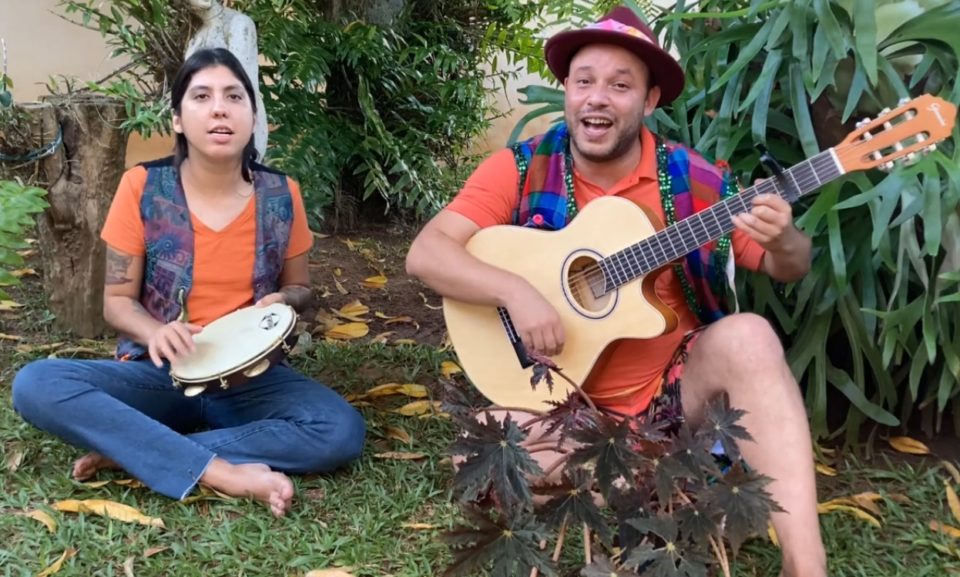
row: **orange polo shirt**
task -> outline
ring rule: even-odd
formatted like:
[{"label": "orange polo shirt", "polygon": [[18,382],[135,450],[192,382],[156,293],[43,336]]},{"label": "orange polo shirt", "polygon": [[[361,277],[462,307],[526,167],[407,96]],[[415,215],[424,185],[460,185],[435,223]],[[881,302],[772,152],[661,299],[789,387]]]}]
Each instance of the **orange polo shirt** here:
[{"label": "orange polo shirt", "polygon": [[[194,279],[187,303],[189,322],[203,325],[254,302],[253,277],[255,257],[256,221],[256,196],[252,197],[239,216],[220,231],[212,230],[191,213],[191,221],[194,234]],[[133,256],[145,256],[145,240],[143,220],[140,211],[140,204],[147,176],[146,168],[138,166],[127,171],[122,178],[101,233],[101,238],[112,248]],[[313,238],[308,226],[304,205],[298,185],[288,178],[293,204],[293,217],[286,259],[298,256],[311,249]]]},{"label": "orange polo shirt", "polygon": [[[637,414],[645,410],[659,390],[665,369],[685,334],[698,326],[699,321],[686,303],[680,283],[671,267],[660,275],[654,285],[659,298],[678,315],[678,325],[676,330],[653,339],[623,339],[611,343],[600,357],[584,387],[598,405],[627,414]],[[482,228],[502,224],[510,224],[518,197],[519,175],[511,149],[504,149],[493,154],[479,166],[447,208],[470,219]],[[621,196],[650,210],[664,223],[665,218],[660,199],[654,136],[644,128],[642,135],[642,157],[635,170],[607,191],[585,178],[574,167],[574,192],[577,205],[581,208],[594,199],[605,196]],[[742,232],[735,231],[731,240],[737,265],[754,270],[759,270],[765,250]]]}]

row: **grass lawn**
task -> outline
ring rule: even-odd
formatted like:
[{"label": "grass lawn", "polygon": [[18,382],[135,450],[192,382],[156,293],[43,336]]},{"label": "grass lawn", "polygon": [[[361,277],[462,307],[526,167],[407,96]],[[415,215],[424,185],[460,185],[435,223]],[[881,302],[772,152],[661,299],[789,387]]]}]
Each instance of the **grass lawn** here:
[{"label": "grass lawn", "polygon": [[[21,341],[0,340],[0,564],[0,576],[36,576],[69,549],[76,551],[57,572],[57,576],[202,576],[206,577],[305,576],[309,571],[342,567],[355,576],[441,576],[449,556],[438,535],[455,523],[458,511],[451,501],[452,470],[445,450],[456,433],[448,420],[435,415],[405,416],[392,411],[414,399],[399,395],[383,396],[362,407],[369,429],[368,445],[360,462],[334,475],[295,478],[296,498],[291,514],[277,520],[259,503],[199,494],[190,502],[182,504],[129,485],[90,486],[72,481],[67,474],[78,451],[24,424],[10,407],[10,383],[16,369],[30,359],[78,346],[94,351],[66,354],[106,354],[106,343],[71,340],[56,332],[36,285],[15,291],[15,298],[26,305],[14,316],[0,312],[0,332],[22,337]],[[867,462],[851,457],[837,457],[835,477],[821,477],[821,501],[871,491],[879,493],[879,528],[843,509],[821,516],[834,577],[905,575],[918,576],[960,575],[960,539],[930,530],[930,521],[959,526],[946,505],[945,481],[960,489],[936,457],[911,457],[883,451]],[[412,300],[390,300],[388,289],[370,310],[414,317],[423,327],[399,321],[386,328],[406,327],[413,344],[374,344],[369,337],[342,344],[318,340],[294,360],[301,369],[347,394],[360,394],[382,383],[419,383],[436,392],[442,362],[453,357],[439,346],[442,335],[430,331],[440,313],[424,304],[437,302],[436,296],[421,296],[414,286]],[[65,499],[104,499],[122,503],[163,521],[164,528],[126,523],[96,515],[59,512],[50,505]],[[736,576],[776,576],[779,564],[777,548],[765,538],[750,541],[734,564]],[[393,283],[400,284],[397,257],[381,243],[356,241],[344,246],[367,263],[388,260],[381,269]],[[39,510],[48,513],[55,523],[53,530],[22,513]],[[353,297],[371,303],[373,293],[354,293],[331,305],[334,309]],[[387,452],[420,453],[418,460],[383,458]],[[332,285],[316,289],[339,297],[326,270],[316,275]],[[124,473],[107,473],[101,479],[124,479]],[[64,344],[45,350],[36,347],[60,341]]]}]

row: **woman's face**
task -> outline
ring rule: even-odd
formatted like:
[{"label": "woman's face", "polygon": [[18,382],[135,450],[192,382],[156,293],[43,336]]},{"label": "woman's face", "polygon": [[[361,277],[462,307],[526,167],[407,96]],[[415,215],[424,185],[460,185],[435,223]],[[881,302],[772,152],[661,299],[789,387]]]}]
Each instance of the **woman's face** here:
[{"label": "woman's face", "polygon": [[221,64],[197,71],[191,79],[180,105],[180,114],[174,114],[173,125],[175,131],[184,135],[189,145],[189,155],[200,154],[212,160],[238,161],[242,156],[243,150],[252,137],[254,124],[253,104],[243,85],[230,69]]}]

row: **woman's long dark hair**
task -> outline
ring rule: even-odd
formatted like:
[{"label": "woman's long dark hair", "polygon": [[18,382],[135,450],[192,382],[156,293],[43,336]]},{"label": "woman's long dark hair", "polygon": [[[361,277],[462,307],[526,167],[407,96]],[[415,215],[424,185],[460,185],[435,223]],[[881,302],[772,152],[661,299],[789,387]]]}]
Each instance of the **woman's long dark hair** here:
[{"label": "woman's long dark hair", "polygon": [[[174,114],[180,117],[182,101],[193,77],[198,72],[208,68],[222,65],[229,69],[241,82],[248,96],[254,115],[257,115],[256,102],[253,86],[238,59],[228,50],[224,48],[200,49],[190,56],[181,67],[172,85],[171,103]],[[252,182],[252,163],[257,160],[258,154],[255,145],[254,135],[252,133],[250,139],[243,150],[242,157],[242,176],[246,182]],[[188,143],[183,133],[176,133],[175,141],[174,166],[179,170],[183,161],[188,155]]]}]

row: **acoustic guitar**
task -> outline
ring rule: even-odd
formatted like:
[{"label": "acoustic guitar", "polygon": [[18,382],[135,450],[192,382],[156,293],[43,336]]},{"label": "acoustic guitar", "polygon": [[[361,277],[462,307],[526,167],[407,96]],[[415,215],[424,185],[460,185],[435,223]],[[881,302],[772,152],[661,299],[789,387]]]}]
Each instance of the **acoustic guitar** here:
[{"label": "acoustic guitar", "polygon": [[[666,228],[659,228],[637,204],[619,197],[603,197],[590,202],[567,227],[554,232],[507,225],[480,229],[466,244],[467,251],[481,260],[527,279],[560,313],[566,336],[563,352],[552,359],[573,382],[583,383],[606,346],[617,339],[651,339],[671,330],[676,326],[676,315],[657,298],[652,287],[656,272],[701,246],[735,229],[730,217],[751,210],[751,200],[760,194],[774,193],[791,202],[848,173],[875,168],[889,170],[899,163],[910,164],[952,133],[957,106],[931,95],[923,95],[882,113],[874,121],[864,120],[839,144],[782,172],[779,178],[770,178]],[[534,363],[529,359],[504,307],[480,306],[446,298],[442,304],[449,335],[467,377],[494,404],[540,410],[549,408],[548,401],[564,401],[570,392],[570,385],[557,378],[552,393],[544,383],[534,389],[530,383]]]}]

